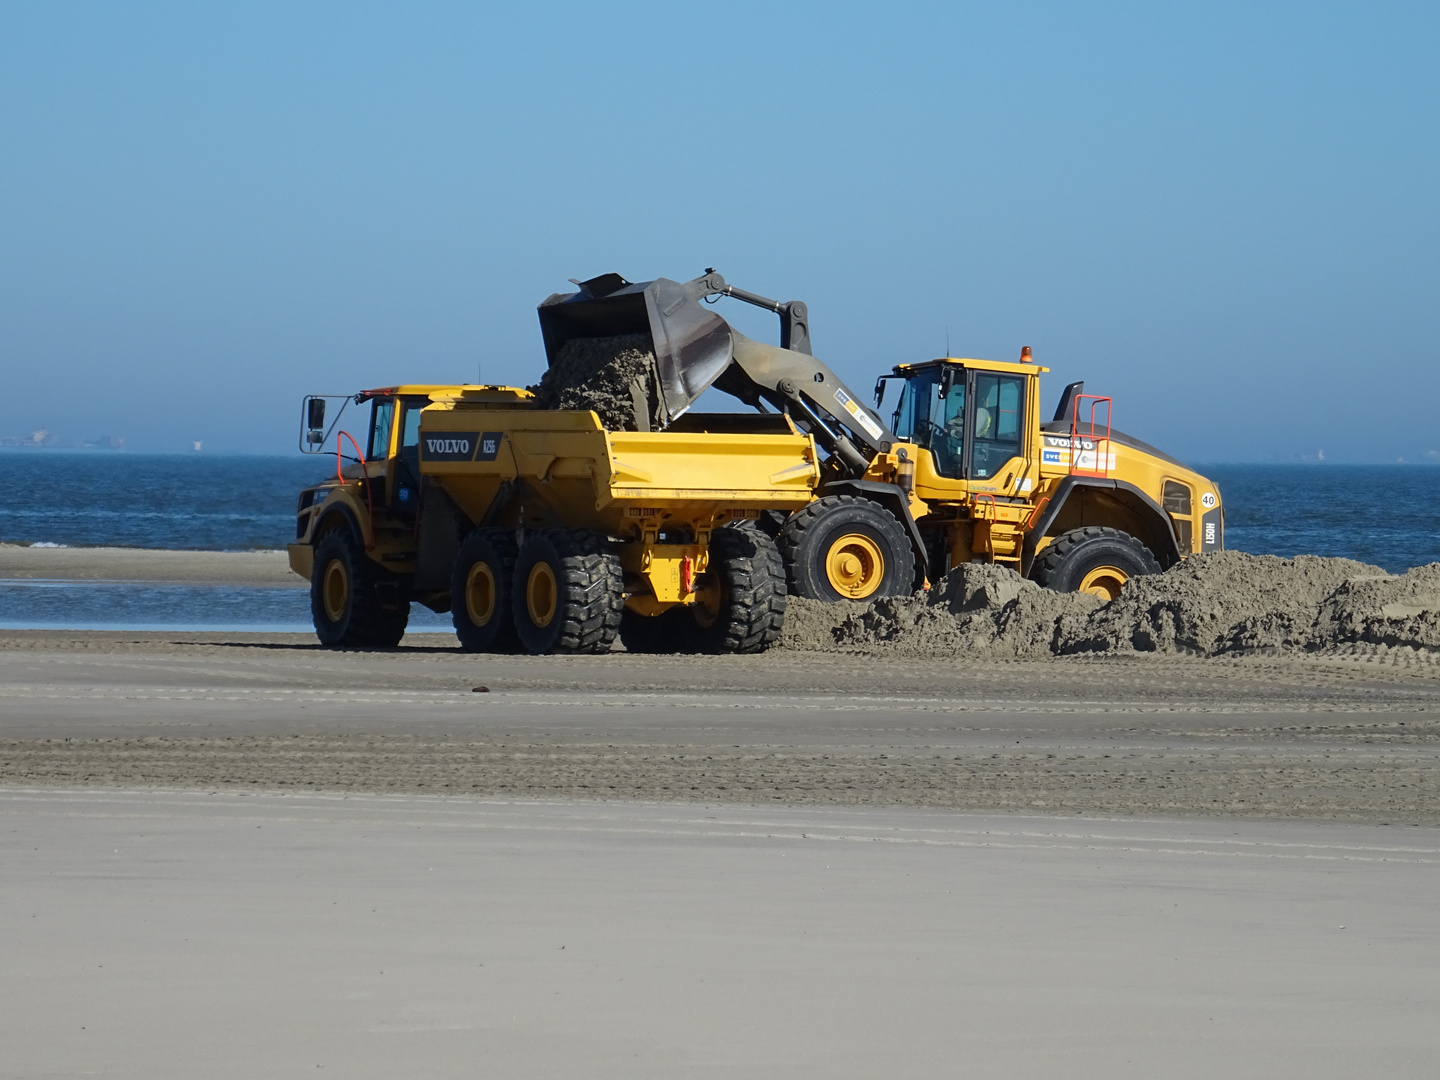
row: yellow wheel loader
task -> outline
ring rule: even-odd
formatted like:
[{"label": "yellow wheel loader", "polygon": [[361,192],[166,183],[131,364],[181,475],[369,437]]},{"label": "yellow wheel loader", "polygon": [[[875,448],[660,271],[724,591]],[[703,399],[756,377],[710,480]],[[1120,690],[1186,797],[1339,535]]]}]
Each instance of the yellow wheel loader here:
[{"label": "yellow wheel loader", "polygon": [[[1025,348],[1018,363],[946,358],[896,367],[876,383],[873,411],[811,352],[808,310],[800,301],[777,302],[732,286],[711,269],[685,284],[663,278],[634,285],[615,273],[578,283],[578,291],[551,296],[538,309],[548,355],[553,363],[559,348],[572,337],[643,334],[653,342],[659,427],[695,420],[686,410],[711,385],[810,434],[824,455],[811,501],[799,509],[761,519],[777,537],[791,593],[824,600],[862,600],[909,592],[965,561],[1001,562],[1051,588],[1114,598],[1130,577],[1161,570],[1192,554],[1222,549],[1224,514],[1217,485],[1158,450],[1110,426],[1111,398],[1085,395],[1083,382],[1068,385],[1051,420],[1041,421],[1040,368]],[[737,332],[709,305],[727,296],[773,311],[780,318],[780,347],[758,343]],[[890,381],[900,382],[900,393],[887,424],[879,412]]]}]

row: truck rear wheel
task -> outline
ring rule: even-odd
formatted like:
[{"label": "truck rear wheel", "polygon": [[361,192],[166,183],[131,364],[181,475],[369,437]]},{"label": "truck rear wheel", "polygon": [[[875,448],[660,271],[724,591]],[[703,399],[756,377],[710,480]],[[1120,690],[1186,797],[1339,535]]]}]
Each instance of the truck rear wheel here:
[{"label": "truck rear wheel", "polygon": [[804,597],[832,602],[842,600],[873,600],[884,596],[909,594],[914,583],[914,554],[903,526],[891,513],[872,501],[847,495],[820,498],[790,517],[780,531],[779,544],[791,592]]},{"label": "truck rear wheel", "polygon": [[341,528],[327,533],[317,545],[314,556],[311,583],[312,618],[319,640],[327,646],[394,647],[402,639],[408,622],[409,602],[401,597],[398,581],[368,558],[349,529]]},{"label": "truck rear wheel", "polygon": [[514,566],[511,599],[514,623],[520,642],[529,653],[599,653],[609,651],[618,636],[624,605],[624,579],[619,556],[603,535],[590,531],[548,529],[532,533],[520,547]]},{"label": "truck rear wheel", "polygon": [[1035,561],[1031,576],[1038,584],[1056,591],[1089,593],[1107,602],[1118,597],[1126,581],[1135,576],[1160,572],[1161,568],[1153,553],[1135,537],[1115,528],[1092,526],[1068,531],[1052,541]]},{"label": "truck rear wheel", "polygon": [[471,532],[462,543],[453,566],[450,585],[452,621],[462,649],[473,652],[514,652],[519,644],[512,612],[513,573],[517,554],[517,546],[512,532],[501,529],[478,529]]},{"label": "truck rear wheel", "polygon": [[695,650],[712,653],[758,653],[780,638],[787,599],[784,565],[776,544],[754,522],[744,522],[717,529],[711,534],[708,569],[696,582],[697,601],[691,605],[687,636]]}]

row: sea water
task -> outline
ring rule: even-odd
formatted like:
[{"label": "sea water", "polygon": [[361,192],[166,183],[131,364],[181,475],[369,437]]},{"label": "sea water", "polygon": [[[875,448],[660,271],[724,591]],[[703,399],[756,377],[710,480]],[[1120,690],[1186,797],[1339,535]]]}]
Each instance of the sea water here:
[{"label": "sea water", "polygon": [[[238,551],[279,550],[294,537],[297,492],[333,473],[334,458],[301,455],[220,457],[0,450],[0,543]],[[1356,559],[1393,572],[1440,560],[1440,467],[1415,465],[1375,466],[1317,465],[1213,465],[1196,467],[1219,485],[1226,508],[1226,547],[1248,552],[1289,557],[1307,553]],[[0,581],[0,627],[310,630],[309,597],[305,589]],[[411,629],[449,631],[450,619],[413,604]]]}]

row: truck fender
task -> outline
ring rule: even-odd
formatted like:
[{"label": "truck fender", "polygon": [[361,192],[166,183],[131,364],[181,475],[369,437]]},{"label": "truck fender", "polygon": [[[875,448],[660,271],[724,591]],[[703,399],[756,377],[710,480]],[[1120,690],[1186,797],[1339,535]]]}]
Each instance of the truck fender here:
[{"label": "truck fender", "polygon": [[1038,540],[1044,537],[1072,493],[1078,488],[1102,489],[1136,514],[1149,527],[1137,539],[1148,546],[1164,570],[1180,562],[1181,557],[1170,517],[1151,497],[1138,487],[1125,481],[1107,478],[1070,476],[1063,479],[1026,534],[1023,549],[1022,573],[1027,576],[1034,559]]},{"label": "truck fender", "polygon": [[899,520],[905,528],[914,554],[916,579],[911,586],[917,590],[923,588],[928,571],[928,560],[924,543],[917,524],[910,510],[908,497],[898,486],[877,481],[853,480],[842,480],[822,485],[819,495],[850,495],[877,503]]},{"label": "truck fender", "polygon": [[332,504],[325,507],[318,522],[311,532],[311,543],[316,545],[322,536],[337,528],[348,528],[355,539],[365,548],[369,548],[370,542],[359,518],[343,498],[338,499],[331,495]]}]

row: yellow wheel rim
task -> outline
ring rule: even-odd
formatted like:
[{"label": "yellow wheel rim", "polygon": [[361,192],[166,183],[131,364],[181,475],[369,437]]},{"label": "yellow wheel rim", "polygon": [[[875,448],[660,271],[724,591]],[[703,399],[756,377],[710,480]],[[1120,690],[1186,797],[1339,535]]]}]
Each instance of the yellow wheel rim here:
[{"label": "yellow wheel rim", "polygon": [[1077,591],[1095,596],[1107,602],[1115,599],[1119,596],[1128,576],[1126,572],[1116,567],[1107,565],[1094,568],[1084,575]]},{"label": "yellow wheel rim", "polygon": [[333,623],[337,623],[343,619],[347,611],[350,587],[347,568],[341,559],[333,558],[326,566],[322,579],[322,597],[324,609],[328,620]]},{"label": "yellow wheel rim", "polygon": [[531,569],[527,580],[526,597],[528,615],[532,624],[537,627],[547,627],[556,614],[558,589],[554,571],[547,563],[538,562]]},{"label": "yellow wheel rim", "polygon": [[885,560],[878,544],[869,537],[862,534],[847,534],[834,541],[826,555],[826,572],[829,583],[841,596],[850,599],[862,599],[871,595],[879,589],[885,574]]},{"label": "yellow wheel rim", "polygon": [[467,614],[472,625],[482,627],[488,624],[495,612],[496,592],[496,581],[491,567],[483,562],[478,562],[469,569],[466,582],[465,593]]}]

